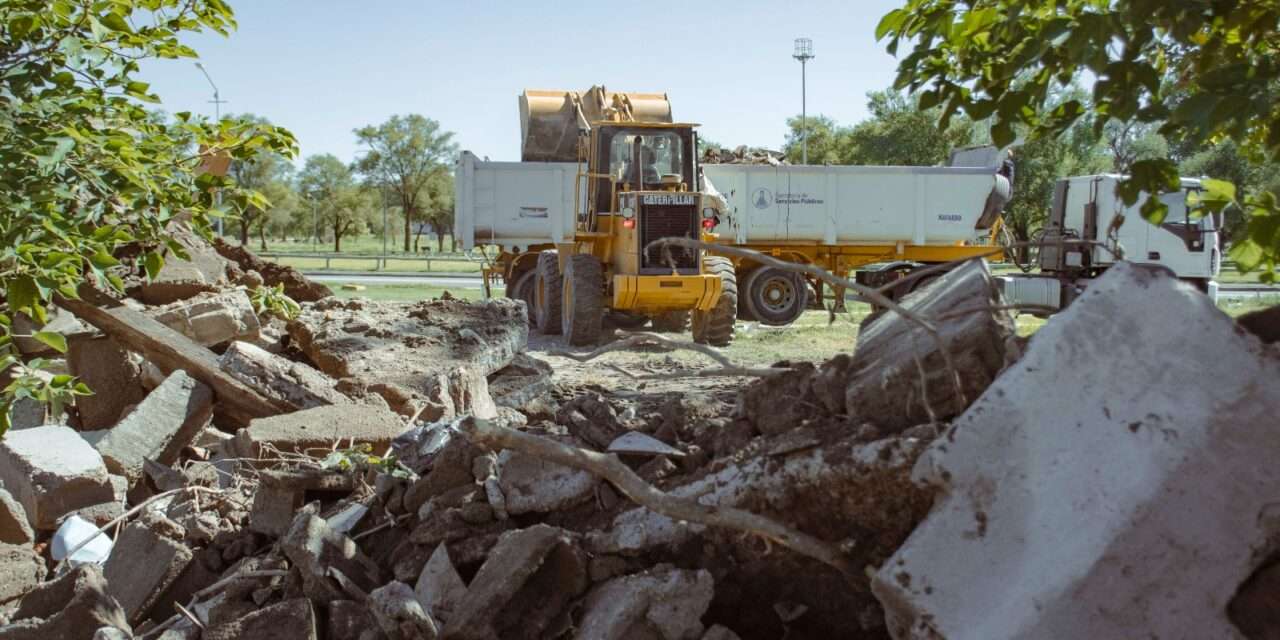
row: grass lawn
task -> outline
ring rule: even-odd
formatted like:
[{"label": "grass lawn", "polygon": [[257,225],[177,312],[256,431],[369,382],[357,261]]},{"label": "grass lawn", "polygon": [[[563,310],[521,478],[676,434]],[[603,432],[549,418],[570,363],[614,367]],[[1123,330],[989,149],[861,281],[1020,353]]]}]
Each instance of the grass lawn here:
[{"label": "grass lawn", "polygon": [[344,299],[362,297],[377,301],[416,301],[440,297],[446,290],[457,299],[476,300],[481,298],[483,292],[478,289],[453,288],[430,285],[406,284],[382,285],[364,285],[362,290],[345,289],[337,283],[327,283],[334,292],[335,296]]}]

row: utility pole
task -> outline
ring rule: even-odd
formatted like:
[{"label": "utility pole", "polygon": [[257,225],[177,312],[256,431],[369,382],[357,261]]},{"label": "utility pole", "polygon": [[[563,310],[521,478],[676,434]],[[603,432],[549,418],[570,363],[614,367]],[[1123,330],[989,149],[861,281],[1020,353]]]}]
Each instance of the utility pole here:
[{"label": "utility pole", "polygon": [[812,40],[808,38],[798,38],[794,40],[795,47],[793,57],[801,62],[802,68],[802,120],[801,124],[802,144],[802,164],[807,165],[807,139],[808,135],[807,122],[807,108],[806,65],[808,61],[814,58]]},{"label": "utility pole", "polygon": [[[206,78],[213,90],[213,98],[210,102],[214,104],[215,112],[215,126],[220,122],[220,104],[228,102],[220,99],[219,90],[202,63],[196,61],[195,65],[202,73]],[[223,220],[221,216],[216,219],[216,230],[219,237],[223,236]],[[222,195],[220,189],[215,194],[215,205],[220,206],[222,202]]]}]

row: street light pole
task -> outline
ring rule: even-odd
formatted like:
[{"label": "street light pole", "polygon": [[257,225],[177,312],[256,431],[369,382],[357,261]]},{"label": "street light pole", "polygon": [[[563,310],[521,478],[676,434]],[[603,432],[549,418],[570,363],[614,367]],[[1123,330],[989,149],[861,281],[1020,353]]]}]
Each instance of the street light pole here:
[{"label": "street light pole", "polygon": [[[194,64],[202,73],[206,78],[213,90],[213,100],[209,101],[214,104],[215,110],[215,125],[220,122],[220,104],[228,102],[220,99],[219,90],[207,71],[199,61]],[[220,238],[223,234],[223,219],[219,216],[216,220],[216,225],[217,233]],[[222,195],[220,189],[215,194],[215,204],[220,206],[222,202]]]},{"label": "street light pole", "polygon": [[807,165],[807,139],[808,135],[807,122],[807,104],[806,69],[807,61],[814,58],[812,40],[808,38],[797,38],[794,42],[795,46],[793,57],[801,62],[802,68],[802,120],[801,124],[802,146],[802,164]]}]

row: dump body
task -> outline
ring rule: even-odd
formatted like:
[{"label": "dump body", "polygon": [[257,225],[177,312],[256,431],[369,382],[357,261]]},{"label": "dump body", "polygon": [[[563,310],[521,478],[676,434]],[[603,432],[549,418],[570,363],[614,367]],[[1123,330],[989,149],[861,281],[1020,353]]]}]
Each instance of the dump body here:
[{"label": "dump body", "polygon": [[704,177],[724,198],[728,204],[717,230],[723,239],[736,244],[880,244],[947,245],[960,243],[973,238],[992,190],[1003,189],[1007,193],[1009,183],[992,168],[859,166],[723,165],[703,166]]},{"label": "dump body", "polygon": [[483,161],[467,150],[461,154],[455,173],[455,236],[465,250],[469,250],[478,245],[493,244],[508,247],[524,247],[573,241],[576,221],[574,210],[577,163],[505,162]]}]

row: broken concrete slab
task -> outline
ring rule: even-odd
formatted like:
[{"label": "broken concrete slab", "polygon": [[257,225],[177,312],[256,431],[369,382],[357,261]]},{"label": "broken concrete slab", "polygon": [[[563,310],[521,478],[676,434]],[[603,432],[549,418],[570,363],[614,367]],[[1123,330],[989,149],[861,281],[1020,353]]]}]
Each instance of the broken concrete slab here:
[{"label": "broken concrete slab", "polygon": [[[503,450],[498,455],[498,485],[504,497],[505,511],[511,515],[552,512],[588,501],[593,495],[599,479],[589,472],[556,464],[535,456],[510,450]],[[581,442],[571,438],[556,438],[574,446],[581,446]]]},{"label": "broken concrete slab", "polygon": [[355,489],[355,479],[352,473],[332,471],[312,470],[285,471],[279,470],[264,470],[259,473],[259,481],[250,515],[249,529],[273,537],[283,536],[290,528],[299,508],[319,493],[348,494]]},{"label": "broken concrete slab", "polygon": [[139,622],[151,607],[179,577],[193,558],[192,552],[182,544],[160,535],[144,524],[140,522],[125,527],[115,542],[111,554],[102,568],[109,587],[109,593],[119,601],[130,622]]},{"label": "broken concrete slab", "polygon": [[0,543],[0,604],[17,599],[33,589],[44,580],[47,572],[43,559],[29,546]]},{"label": "broken concrete slab", "polygon": [[682,457],[686,455],[683,451],[675,448],[653,437],[637,431],[630,431],[619,436],[608,445],[607,452],[628,455]]},{"label": "broken concrete slab", "polygon": [[566,426],[572,434],[586,441],[598,449],[605,449],[620,435],[626,432],[626,428],[622,425],[614,408],[600,393],[590,391],[578,395],[560,407],[556,414],[556,422]]},{"label": "broken concrete slab", "polygon": [[114,492],[101,456],[73,430],[64,426],[45,426],[36,428],[10,432],[0,441],[0,482],[22,506],[33,528],[50,532],[56,529],[58,518],[85,507],[113,501]]},{"label": "broken concrete slab", "polygon": [[289,266],[263,260],[242,246],[233,245],[221,239],[215,239],[213,246],[220,255],[230,261],[240,270],[246,272],[257,272],[266,286],[284,285],[284,293],[292,299],[300,303],[316,301],[333,296],[331,289],[322,283],[308,279],[297,270]]},{"label": "broken concrete slab", "polygon": [[704,629],[700,619],[709,606],[714,594],[714,580],[707,570],[680,570],[669,567],[656,567],[646,572],[615,578],[593,587],[584,600],[584,614],[575,636],[580,639],[619,640],[641,637],[669,640],[694,640],[702,637]]},{"label": "broken concrete slab", "polygon": [[177,222],[166,228],[166,236],[178,242],[183,248],[189,259],[180,257],[171,252],[166,253],[164,264],[159,273],[132,293],[148,305],[161,305],[192,297],[202,292],[215,291],[227,284],[228,261],[221,256],[185,222]]},{"label": "broken concrete slab", "polygon": [[1016,354],[1011,351],[1015,330],[1013,318],[1008,310],[989,310],[1003,304],[984,260],[972,259],[899,301],[905,309],[932,321],[950,353],[955,370],[950,369],[937,342],[922,326],[890,311],[870,322],[859,333],[856,349],[848,369],[845,390],[845,410],[850,416],[876,424],[888,435],[935,419],[946,420],[960,413],[983,392]]},{"label": "broken concrete slab", "polygon": [[206,346],[218,345],[234,340],[250,340],[256,338],[260,329],[260,323],[248,294],[241,288],[201,294],[160,307],[148,309],[146,313],[157,321],[200,344]]},{"label": "broken concrete slab", "polygon": [[232,343],[220,357],[219,362],[222,370],[244,383],[257,389],[264,395],[287,403],[298,410],[336,404],[352,404],[351,399],[334,389],[335,381],[312,367],[268,352],[250,343],[237,341]]},{"label": "broken concrete slab", "polygon": [[0,640],[46,640],[54,638],[70,640],[90,640],[98,629],[109,626],[130,632],[130,626],[122,609],[115,599],[107,595],[107,584],[100,568],[95,565],[81,565],[57,578],[40,584],[22,598],[12,616],[12,624],[0,628]]},{"label": "broken concrete slab", "polygon": [[451,619],[453,614],[461,605],[466,595],[467,587],[453,565],[446,546],[444,543],[438,545],[423,568],[414,589],[415,596],[425,611],[435,619],[446,623]]},{"label": "broken concrete slab", "polygon": [[392,440],[406,430],[405,420],[395,413],[365,405],[350,404],[322,406],[286,414],[256,419],[236,434],[234,449],[240,457],[261,458],[268,447],[283,452],[328,454],[337,443],[341,449],[362,444],[370,445],[377,455],[389,449]]},{"label": "broken concrete slab", "polygon": [[546,362],[523,353],[518,353],[513,359],[511,364],[490,375],[488,379],[489,391],[497,406],[519,409],[535,399],[545,396],[551,390],[552,366]]},{"label": "broken concrete slab", "polygon": [[209,423],[213,413],[213,394],[211,389],[180,370],[171,375],[113,428],[106,431],[94,446],[102,456],[108,470],[135,483],[141,478],[145,459],[150,459],[164,465],[170,465],[177,461],[181,452]]},{"label": "broken concrete slab", "polygon": [[1259,555],[1280,528],[1273,500],[1280,490],[1280,442],[1274,435],[1275,416],[1280,414],[1280,357],[1250,334],[1241,331],[1200,292],[1161,273],[1120,262],[1033,336],[1021,360],[1002,376],[936,441],[916,466],[915,478],[941,491],[932,512],[874,578],[873,590],[885,607],[889,629],[896,638],[1164,637],[1227,638],[1238,636],[1226,616],[1228,601],[1262,559]]},{"label": "broken concrete slab", "polygon": [[252,612],[238,619],[209,628],[201,634],[202,640],[236,640],[244,638],[252,638],[256,640],[317,640],[317,622],[312,603],[305,598],[294,598]]},{"label": "broken concrete slab", "polygon": [[394,581],[373,591],[370,595],[370,608],[380,628],[392,640],[432,640],[438,636],[438,626],[426,612],[415,597],[413,590],[405,583]]},{"label": "broken concrete slab", "polygon": [[19,545],[28,545],[33,543],[35,539],[35,534],[31,527],[28,517],[24,508],[8,491],[0,486],[0,543]]},{"label": "broken concrete slab", "polygon": [[49,305],[46,309],[46,321],[43,326],[24,313],[13,314],[13,324],[11,331],[13,343],[23,355],[28,357],[45,356],[56,356],[58,352],[48,345],[30,336],[39,331],[57,332],[65,336],[89,332],[89,328],[76,319],[74,315],[55,305]]},{"label": "broken concrete slab", "polygon": [[366,594],[385,582],[381,571],[376,564],[361,552],[349,537],[332,531],[324,520],[310,513],[302,512],[295,519],[288,532],[280,541],[280,545],[285,554],[301,572],[303,590],[308,597],[322,601],[347,599],[346,594],[332,576],[330,570],[334,570]]},{"label": "broken concrete slab", "polygon": [[496,409],[487,385],[486,376],[510,364],[527,343],[528,327],[521,320],[522,308],[518,302],[503,299],[470,302],[448,299],[423,301],[416,303],[383,303],[329,299],[303,307],[304,311],[287,326],[295,345],[324,373],[382,396],[394,411],[410,416],[422,409],[420,419],[430,422],[466,415],[495,417]]},{"label": "broken concrete slab", "polygon": [[563,615],[568,604],[584,591],[587,585],[585,557],[563,530],[540,524],[529,528],[503,533],[469,586],[466,597],[444,629],[442,637],[447,639],[518,638],[537,638]]},{"label": "broken concrete slab", "polygon": [[86,430],[106,429],[115,425],[125,408],[140,403],[148,394],[143,385],[140,366],[117,340],[107,336],[87,335],[75,335],[68,338],[67,362],[70,374],[77,377],[93,391],[93,395],[76,398],[76,406],[81,422],[81,427]]}]

